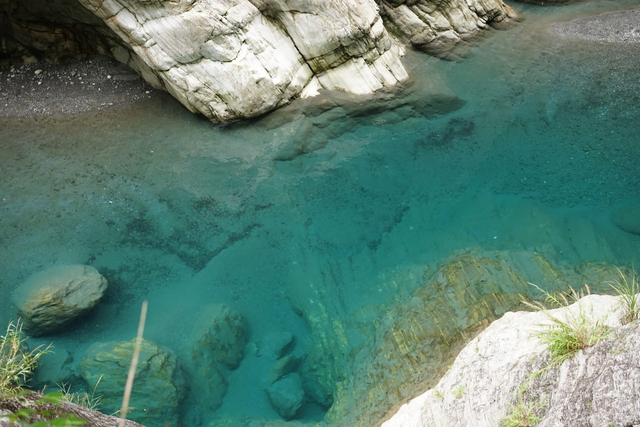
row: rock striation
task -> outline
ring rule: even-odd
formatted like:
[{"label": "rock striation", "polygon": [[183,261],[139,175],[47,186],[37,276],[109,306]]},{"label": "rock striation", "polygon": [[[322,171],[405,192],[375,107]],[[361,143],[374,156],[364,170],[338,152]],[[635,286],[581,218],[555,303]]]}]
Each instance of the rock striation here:
[{"label": "rock striation", "polygon": [[637,425],[640,421],[640,392],[637,387],[640,376],[640,332],[637,321],[624,326],[620,324],[620,299],[610,296],[589,295],[568,307],[549,311],[552,315],[564,320],[584,315],[588,322],[599,320],[613,329],[607,338],[559,365],[549,365],[549,353],[536,335],[550,323],[549,318],[542,312],[510,312],[494,322],[462,350],[448,372],[435,387],[401,407],[396,414],[382,425],[386,427],[411,427],[460,425],[495,426],[516,412],[528,407],[529,416],[541,418],[539,426],[596,425]]},{"label": "rock striation", "polygon": [[152,86],[168,91],[191,111],[199,113],[214,121],[231,121],[260,115],[279,107],[296,98],[316,95],[320,89],[337,90],[359,95],[372,93],[407,79],[408,75],[401,61],[405,42],[427,52],[443,55],[452,48],[476,36],[489,24],[505,23],[517,18],[517,14],[500,0],[447,1],[417,0],[332,0],[181,0],[177,1],[123,0],[77,0],[87,10],[79,11],[70,0],[55,0],[44,5],[34,0],[19,3],[0,1],[0,20],[9,22],[0,36],[4,40],[15,40],[40,52],[55,52],[47,56],[56,58],[65,56],[64,49],[108,54],[138,71]]},{"label": "rock striation", "polygon": [[38,336],[57,331],[77,318],[89,312],[98,302],[102,297],[107,288],[107,281],[94,267],[82,265],[59,265],[37,273],[33,275],[15,291],[12,300],[31,335]]}]

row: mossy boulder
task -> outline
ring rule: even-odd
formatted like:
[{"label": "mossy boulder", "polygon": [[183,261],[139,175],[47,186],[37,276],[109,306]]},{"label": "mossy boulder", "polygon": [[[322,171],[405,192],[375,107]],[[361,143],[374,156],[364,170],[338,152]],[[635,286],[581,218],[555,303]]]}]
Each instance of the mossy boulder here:
[{"label": "mossy boulder", "polygon": [[[180,403],[184,396],[185,382],[180,363],[172,351],[143,339],[130,402],[128,417],[148,426],[178,425]],[[135,345],[135,339],[125,342],[95,343],[86,350],[79,365],[80,374],[91,388],[100,380],[96,393],[101,396],[101,407],[106,414],[118,411],[121,406],[124,388]]]},{"label": "mossy boulder", "polygon": [[104,294],[108,286],[107,281],[94,267],[83,265],[59,265],[37,273],[33,275],[24,283],[15,290],[12,300],[31,335],[38,336],[56,332],[79,317],[86,314],[97,304]]}]

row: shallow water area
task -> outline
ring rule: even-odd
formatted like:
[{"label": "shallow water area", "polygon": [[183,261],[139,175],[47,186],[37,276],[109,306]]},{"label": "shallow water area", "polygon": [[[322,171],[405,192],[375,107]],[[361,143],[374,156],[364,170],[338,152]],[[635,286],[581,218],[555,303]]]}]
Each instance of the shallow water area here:
[{"label": "shallow water area", "polygon": [[[145,338],[167,347],[185,361],[190,357],[191,331],[199,315],[208,304],[225,304],[245,316],[250,331],[243,361],[227,374],[228,389],[217,411],[201,409],[188,393],[181,412],[185,425],[242,425],[252,419],[280,420],[265,393],[275,362],[261,353],[266,339],[284,330],[296,337],[291,354],[299,358],[307,402],[296,418],[302,422],[324,421],[334,425],[348,425],[364,386],[356,373],[368,366],[382,327],[393,307],[402,307],[451,254],[478,251],[485,253],[539,254],[555,264],[569,267],[591,262],[629,267],[640,262],[640,236],[619,229],[609,217],[617,208],[640,205],[640,102],[640,48],[635,44],[598,43],[554,35],[553,24],[607,10],[632,7],[638,2],[595,2],[549,8],[515,5],[528,19],[509,31],[492,31],[465,61],[452,63],[409,52],[406,60],[413,78],[406,88],[378,103],[355,99],[356,105],[333,104],[340,95],[325,94],[327,102],[303,101],[248,124],[220,127],[192,115],[167,95],[157,94],[130,107],[77,116],[0,119],[0,302],[0,322],[6,323],[17,315],[9,302],[12,292],[33,273],[53,265],[77,263],[94,265],[109,281],[109,290],[95,310],[62,333],[37,340],[70,351],[76,364],[87,347],[97,341],[126,341],[134,337],[141,300],[150,301]],[[389,400],[359,420],[374,422],[401,402]]]}]

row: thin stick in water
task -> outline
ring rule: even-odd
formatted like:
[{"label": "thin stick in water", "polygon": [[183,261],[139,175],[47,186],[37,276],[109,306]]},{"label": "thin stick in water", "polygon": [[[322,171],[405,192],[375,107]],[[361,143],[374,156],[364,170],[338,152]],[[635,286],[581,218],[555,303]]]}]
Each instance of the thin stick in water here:
[{"label": "thin stick in water", "polygon": [[126,382],[118,427],[124,427],[127,413],[129,406],[129,402],[139,357],[143,333],[145,325],[147,309],[147,300],[143,301],[137,335],[131,363]]}]

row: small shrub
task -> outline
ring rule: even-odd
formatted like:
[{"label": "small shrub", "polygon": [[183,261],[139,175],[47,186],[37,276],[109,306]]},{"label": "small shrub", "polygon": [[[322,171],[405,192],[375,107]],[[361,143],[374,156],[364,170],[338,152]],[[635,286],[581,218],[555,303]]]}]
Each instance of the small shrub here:
[{"label": "small shrub", "polygon": [[[543,303],[530,303],[522,301],[527,305],[543,313],[551,321],[551,325],[542,325],[546,329],[535,335],[548,347],[552,357],[552,363],[561,364],[572,357],[579,351],[595,344],[609,335],[610,329],[604,324],[603,319],[593,319],[592,312],[586,313],[583,305],[579,304],[577,313],[568,313],[565,321],[550,313]],[[540,291],[546,296],[546,302],[558,308],[570,306],[570,300],[576,302],[586,294],[579,293],[572,289],[569,298],[565,295],[556,296],[544,291],[536,285],[529,283]],[[586,287],[586,293],[588,293],[590,288]]]},{"label": "small shrub", "polygon": [[27,382],[30,376],[38,365],[39,359],[50,351],[51,345],[44,347],[41,345],[30,351],[26,350],[26,339],[23,334],[22,329],[22,322],[19,320],[14,323],[10,322],[7,328],[6,334],[0,338],[0,394],[6,395],[10,394]]},{"label": "small shrub", "polygon": [[622,311],[621,324],[627,324],[640,318],[640,305],[636,296],[640,291],[640,284],[634,269],[632,270],[631,277],[628,278],[620,269],[616,267],[620,277],[618,280],[608,283],[617,294],[620,300],[620,308]]}]

